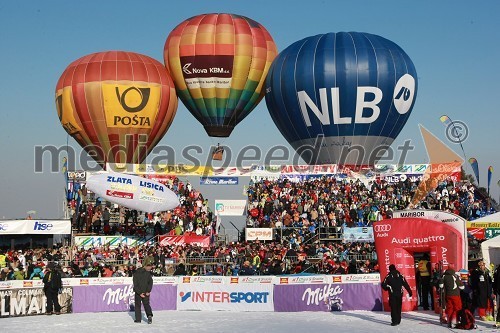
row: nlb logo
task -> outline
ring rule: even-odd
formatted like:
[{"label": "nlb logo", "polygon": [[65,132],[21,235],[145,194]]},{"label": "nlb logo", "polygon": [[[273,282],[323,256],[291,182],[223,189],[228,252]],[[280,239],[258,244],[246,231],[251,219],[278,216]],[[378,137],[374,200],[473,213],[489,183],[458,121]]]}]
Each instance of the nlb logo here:
[{"label": "nlb logo", "polygon": [[49,223],[41,223],[37,221],[36,221],[34,225],[33,231],[48,231],[52,230],[53,226],[53,224]]},{"label": "nlb logo", "polygon": [[[379,118],[381,111],[378,105],[383,100],[383,92],[379,87],[365,86],[358,86],[356,93],[356,103],[353,122],[353,117],[341,116],[340,100],[341,93],[339,87],[334,87],[330,88],[330,103],[328,101],[328,95],[327,88],[319,88],[317,96],[319,96],[320,108],[315,102],[305,91],[299,91],[297,94],[302,115],[307,127],[312,126],[308,110],[309,108],[318,119],[322,125],[329,125],[332,123],[336,125],[365,124],[370,124],[374,122]],[[415,95],[416,81],[410,74],[404,74],[398,81],[394,89],[392,98],[396,111],[402,115],[406,114],[411,108]],[[371,114],[366,116],[365,110],[371,109]],[[330,120],[330,112],[332,115],[333,120]],[[330,104],[332,106],[332,110],[328,109]]]},{"label": "nlb logo", "polygon": [[377,224],[379,225],[374,225],[374,231],[377,232],[389,232],[391,230],[392,226],[387,224]]},{"label": "nlb logo", "polygon": [[0,223],[0,232],[5,231],[7,231],[9,226],[8,224],[4,223]]},{"label": "nlb logo", "polygon": [[192,303],[245,303],[249,304],[258,303],[268,303],[269,297],[269,292],[237,292],[209,291],[190,291],[188,292],[180,292],[179,295],[181,299],[181,302],[187,302],[190,298]]}]

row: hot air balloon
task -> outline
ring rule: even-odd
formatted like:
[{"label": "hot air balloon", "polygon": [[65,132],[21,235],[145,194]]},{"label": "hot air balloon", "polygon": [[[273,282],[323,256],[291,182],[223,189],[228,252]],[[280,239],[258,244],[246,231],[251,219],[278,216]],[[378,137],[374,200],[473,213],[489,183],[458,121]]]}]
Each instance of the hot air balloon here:
[{"label": "hot air balloon", "polygon": [[169,34],[164,47],[164,59],[174,81],[179,96],[186,107],[204,127],[210,137],[228,137],[236,125],[251,112],[264,96],[263,87],[268,70],[277,53],[276,45],[267,30],[260,24],[246,17],[233,14],[203,14],[188,19],[181,23]]},{"label": "hot air balloon", "polygon": [[56,105],[59,118],[64,129],[103,167],[107,163],[141,163],[150,151],[165,134],[173,120],[178,104],[174,86],[171,78],[161,63],[147,56],[131,52],[117,51],[109,51],[87,55],[71,63],[62,74],[56,86]]},{"label": "hot air balloon", "polygon": [[397,136],[407,121],[415,102],[417,90],[417,75],[414,65],[406,53],[396,44],[382,37],[373,34],[353,32],[338,32],[308,37],[292,44],[280,53],[271,66],[266,82],[266,103],[271,116],[281,133],[303,159],[310,164],[323,164],[332,163],[357,165],[362,164],[373,164]]}]

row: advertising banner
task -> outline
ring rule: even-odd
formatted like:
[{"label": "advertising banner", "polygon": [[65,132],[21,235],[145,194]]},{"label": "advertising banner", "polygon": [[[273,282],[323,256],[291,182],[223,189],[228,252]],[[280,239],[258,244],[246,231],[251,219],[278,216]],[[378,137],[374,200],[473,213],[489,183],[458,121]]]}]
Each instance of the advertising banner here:
[{"label": "advertising banner", "polygon": [[215,199],[215,207],[216,215],[223,216],[243,216],[246,208],[246,200],[219,200]]},{"label": "advertising banner", "polygon": [[[434,220],[419,218],[394,218],[373,223],[373,227],[375,239],[375,243],[380,269],[380,273],[382,280],[389,273],[389,264],[394,264],[399,271],[406,277],[414,295],[416,295],[415,262],[413,254],[419,252],[429,253],[431,264],[436,265],[441,260],[446,268],[451,263],[459,270],[465,259],[463,235],[450,225]],[[417,308],[416,299],[410,300],[405,295],[402,307],[403,311],[411,311]],[[384,309],[389,309],[387,292],[383,292]]]},{"label": "advertising banner", "polygon": [[373,229],[373,227],[355,227],[351,228],[345,227],[343,229],[342,240],[344,243],[351,242],[370,242],[370,243],[374,242]]},{"label": "advertising banner", "polygon": [[325,164],[323,165],[283,165],[281,169],[282,174],[337,174],[337,164]]},{"label": "advertising banner", "polygon": [[46,235],[63,234],[71,234],[71,220],[0,220],[0,235],[19,234],[42,234]]},{"label": "advertising banner", "polygon": [[200,185],[238,185],[238,177],[200,177]]},{"label": "advertising banner", "polygon": [[144,238],[135,237],[131,236],[74,236],[74,245],[79,248],[83,247],[86,249],[95,247],[108,246],[111,248],[115,248],[121,246],[139,246],[144,244]]},{"label": "advertising banner", "polygon": [[273,240],[273,229],[271,228],[245,228],[245,235],[246,241],[263,240]]},{"label": "advertising banner", "polygon": [[276,312],[320,311],[344,311],[355,310],[382,311],[382,297],[381,288],[379,283],[360,283],[356,284],[306,284],[284,285],[276,285],[274,291],[274,308]]},{"label": "advertising banner", "polygon": [[165,235],[159,236],[159,242],[161,246],[191,244],[197,246],[203,247],[205,248],[210,246],[210,236],[199,236],[195,234],[186,234],[179,236],[175,236]]},{"label": "advertising banner", "polygon": [[[73,312],[77,313],[94,312],[132,311],[134,308],[134,293],[132,284],[123,284],[121,285],[103,285],[83,286],[73,287]],[[158,310],[176,310],[176,293],[177,289],[176,285],[160,284],[154,286],[151,295],[150,302],[153,309]]]},{"label": "advertising banner", "polygon": [[[24,288],[22,289],[16,289],[0,290],[0,317],[19,316],[45,314],[46,312],[46,299],[43,288]],[[61,313],[68,313],[72,312],[72,287],[64,287],[61,294],[58,296],[61,307]]]},{"label": "advertising banner", "polygon": [[177,296],[177,310],[184,310],[237,311],[257,311],[261,312],[268,311],[274,311],[273,296],[273,284],[267,284],[193,284],[182,284],[178,285]]},{"label": "advertising banner", "polygon": [[179,201],[176,194],[163,184],[152,180],[137,176],[128,174],[112,173],[100,173],[88,177],[87,182],[87,186],[90,190],[106,200],[119,204],[132,209],[136,209],[145,212],[152,212],[171,210],[179,205]]},{"label": "advertising banner", "polygon": [[443,222],[457,230],[463,237],[463,243],[462,245],[465,252],[464,260],[461,264],[461,268],[466,268],[467,266],[468,252],[467,239],[466,235],[467,229],[466,227],[467,221],[463,218],[457,215],[447,212],[435,210],[402,210],[398,211],[393,211],[393,218],[423,218]]}]

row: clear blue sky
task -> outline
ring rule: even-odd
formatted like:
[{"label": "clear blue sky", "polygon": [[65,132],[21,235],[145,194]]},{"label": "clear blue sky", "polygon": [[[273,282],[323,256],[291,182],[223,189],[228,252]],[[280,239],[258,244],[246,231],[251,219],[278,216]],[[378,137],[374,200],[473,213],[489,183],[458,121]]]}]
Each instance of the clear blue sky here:
[{"label": "clear blue sky", "polygon": [[[313,1],[127,1],[87,1],[10,1],[0,3],[0,218],[22,218],[28,210],[38,210],[38,218],[57,218],[61,213],[60,206],[63,184],[61,176],[48,173],[34,174],[34,145],[65,145],[67,137],[58,120],[54,102],[54,91],[57,80],[68,64],[86,54],[108,50],[127,50],[145,54],[163,62],[163,46],[170,31],[184,19],[201,13],[220,12],[235,13],[250,17],[264,25],[274,38],[279,50],[304,37],[328,32],[355,31],[377,34],[393,41],[402,47],[414,62],[419,78],[419,91],[411,117],[394,144],[408,138],[413,139],[418,148],[409,157],[408,162],[423,163],[428,162],[417,125],[421,124],[445,141],[444,127],[439,120],[440,115],[447,114],[454,120],[467,122],[471,134],[464,144],[466,154],[479,160],[481,185],[486,185],[486,169],[490,165],[497,169],[492,180],[492,194],[498,199],[498,181],[500,173],[498,79],[500,75],[500,44],[498,39],[500,2],[495,0],[477,1]],[[288,145],[273,123],[263,101],[236,129],[224,143],[235,151],[248,144],[256,144],[265,151],[275,144]],[[176,118],[161,144],[168,144],[179,150],[189,144],[200,144],[207,149],[213,142],[187,110],[180,104]],[[78,147],[76,141],[70,140],[70,145]],[[458,153],[460,147],[451,145]]]}]

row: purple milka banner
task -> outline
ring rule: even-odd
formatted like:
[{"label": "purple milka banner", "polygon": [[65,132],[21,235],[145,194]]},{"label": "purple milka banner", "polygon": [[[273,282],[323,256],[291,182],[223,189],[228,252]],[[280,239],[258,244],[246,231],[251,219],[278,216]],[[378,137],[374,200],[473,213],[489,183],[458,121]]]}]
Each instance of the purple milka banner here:
[{"label": "purple milka banner", "polygon": [[275,285],[274,292],[274,308],[276,312],[318,311],[335,311],[358,310],[382,311],[382,294],[380,284],[364,283],[354,283],[352,284],[303,284]]},{"label": "purple milka banner", "polygon": [[[134,294],[132,285],[97,285],[93,286],[77,286],[73,287],[73,313],[99,312],[132,311],[134,303]],[[154,310],[176,310],[176,304],[177,286],[164,284],[154,285],[151,295],[151,305]]]}]

